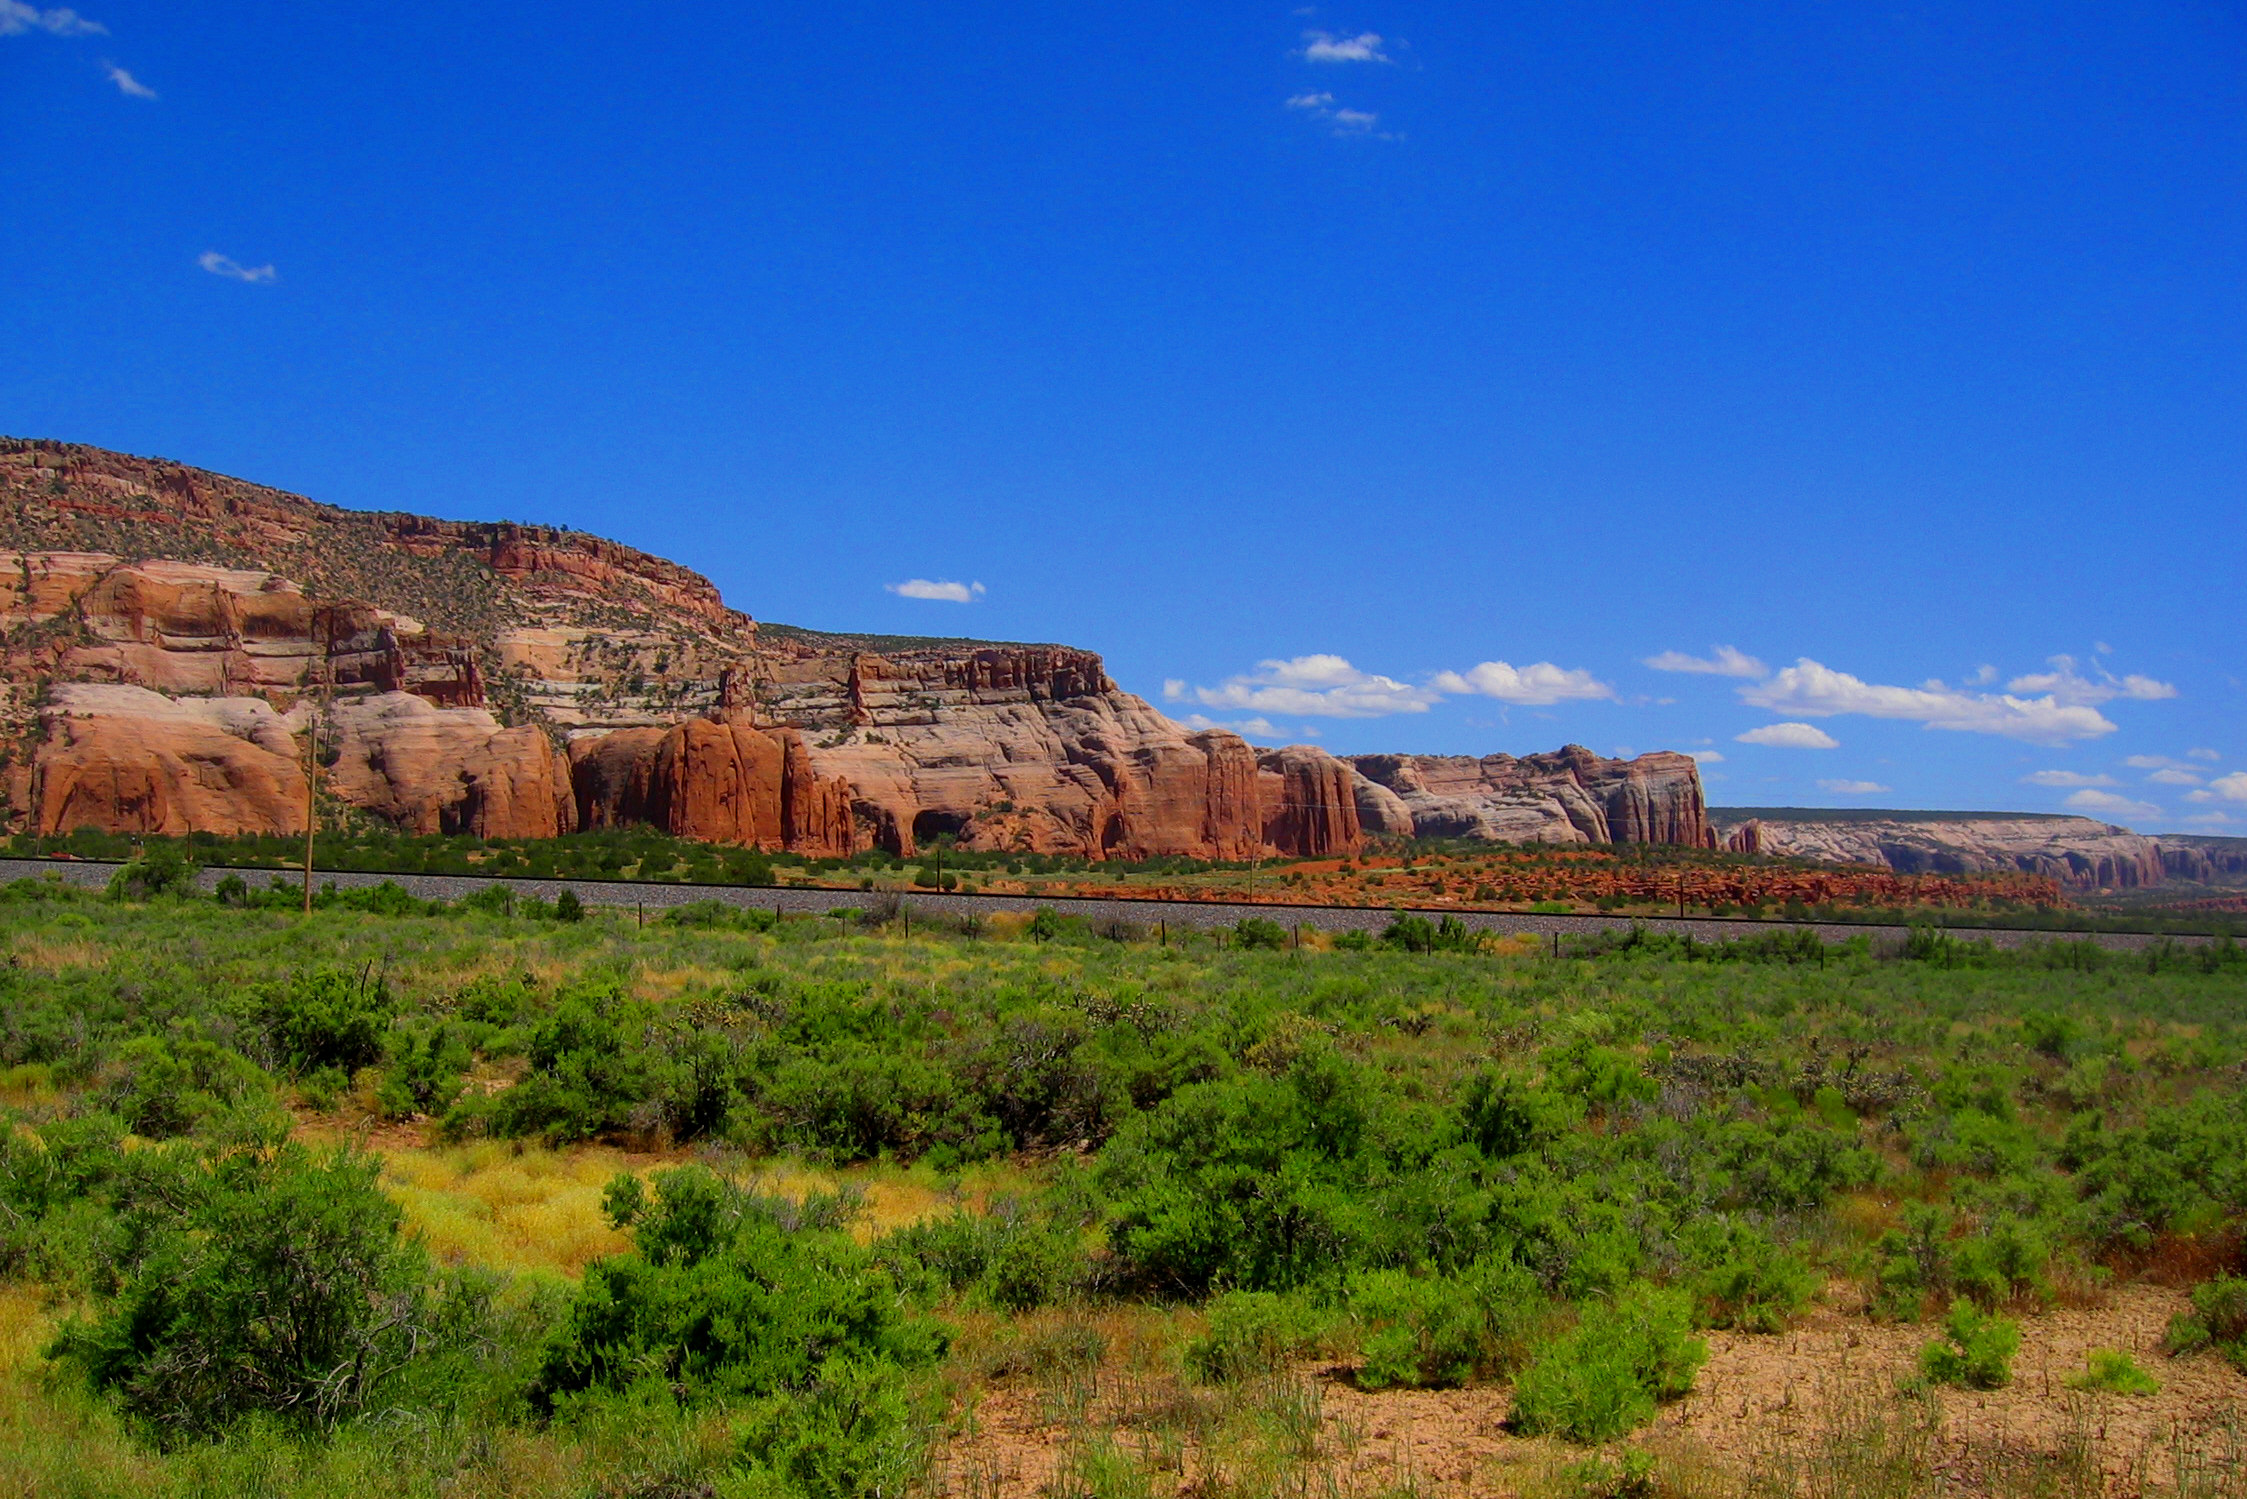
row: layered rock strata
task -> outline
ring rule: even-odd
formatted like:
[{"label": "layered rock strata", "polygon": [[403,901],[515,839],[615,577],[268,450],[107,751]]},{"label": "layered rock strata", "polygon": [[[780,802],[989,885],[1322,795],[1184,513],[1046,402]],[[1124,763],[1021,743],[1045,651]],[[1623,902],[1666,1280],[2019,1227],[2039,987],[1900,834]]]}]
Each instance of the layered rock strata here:
[{"label": "layered rock strata", "polygon": [[1422,837],[1546,843],[1654,843],[1706,848],[1716,846],[1695,761],[1681,753],[1655,752],[1626,761],[1603,758],[1572,744],[1557,752],[1525,756],[1462,757],[1374,755],[1352,757],[1355,799],[1363,822],[1381,831]]},{"label": "layered rock strata", "polygon": [[12,825],[50,834],[88,825],[119,832],[299,832],[305,816],[304,737],[317,724],[322,794],[412,831],[527,838],[642,821],[686,837],[830,855],[876,845],[910,856],[941,836],[963,845],[1104,857],[1349,855],[1373,832],[1569,841],[1707,842],[1692,763],[1674,755],[1608,762],[1577,748],[1516,761],[1370,757],[1351,764],[1304,745],[1261,752],[1225,730],[1190,731],[1111,683],[1098,655],[1062,646],[844,636],[757,625],[689,569],[578,531],[344,510],[183,465],[58,443],[0,439],[0,562],[0,728],[12,742],[3,781]]},{"label": "layered rock strata", "polygon": [[1825,820],[1765,817],[1725,821],[1726,845],[1734,851],[1885,868],[1901,873],[1966,874],[2006,871],[2043,876],[2074,890],[2131,889],[2160,884],[2166,876],[2163,842],[2090,818],[2050,815],[1969,817],[1953,815],[1915,819],[1908,816]]}]

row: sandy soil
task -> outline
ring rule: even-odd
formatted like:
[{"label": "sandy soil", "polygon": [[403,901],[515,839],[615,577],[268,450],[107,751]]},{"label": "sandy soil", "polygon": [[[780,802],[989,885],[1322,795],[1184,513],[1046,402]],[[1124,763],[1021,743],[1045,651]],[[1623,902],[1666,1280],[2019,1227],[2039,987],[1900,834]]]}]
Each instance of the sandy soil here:
[{"label": "sandy soil", "polygon": [[[1214,1418],[1225,1395],[1184,1386],[1165,1370],[1103,1368],[1095,1379],[997,1380],[975,1398],[966,1432],[949,1445],[940,1468],[940,1491],[973,1499],[1022,1499],[1079,1489],[1067,1478],[1102,1431],[1153,1469],[1152,1497],[1241,1491],[1244,1468],[1274,1473],[1292,1446],[1295,1477],[1278,1487],[1364,1495],[1402,1486],[1477,1499],[1517,1494],[1582,1453],[1504,1430],[1511,1391],[1500,1385],[1445,1391],[1362,1392],[1350,1383],[1347,1369],[1307,1365],[1294,1373],[1297,1403],[1316,1401],[1315,1457],[1302,1418],[1293,1430],[1260,1415],[1261,1448]],[[2227,1419],[2247,1412],[2247,1378],[2212,1355],[2172,1361],[2158,1352],[2162,1330],[2188,1299],[2182,1290],[2133,1285],[2094,1308],[2061,1308],[2026,1318],[2012,1386],[1992,1393],[1944,1389],[1930,1396],[1941,1416],[1926,1455],[1943,1489],[1962,1494],[1991,1492],[2007,1478],[2086,1448],[2114,1494],[2132,1494],[2169,1479],[2171,1443],[2181,1437],[2207,1452]],[[1677,1471],[1701,1474],[1700,1490],[1723,1492],[1754,1471],[1772,1471],[1780,1453],[1808,1451],[1870,1409],[1904,1420],[1894,1387],[1912,1374],[1932,1326],[1883,1324],[1823,1308],[1785,1336],[1709,1333],[1710,1358],[1693,1391],[1633,1440]],[[2125,1349],[2163,1384],[2153,1397],[2088,1396],[2065,1387],[2092,1348]]]}]

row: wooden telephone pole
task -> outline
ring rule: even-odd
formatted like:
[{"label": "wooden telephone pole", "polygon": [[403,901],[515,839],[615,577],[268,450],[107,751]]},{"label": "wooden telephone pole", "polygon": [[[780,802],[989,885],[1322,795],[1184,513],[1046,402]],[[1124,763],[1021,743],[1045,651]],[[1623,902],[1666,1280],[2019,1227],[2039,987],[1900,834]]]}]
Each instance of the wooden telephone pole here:
[{"label": "wooden telephone pole", "polygon": [[306,734],[305,776],[307,789],[306,808],[307,817],[302,874],[302,912],[308,918],[313,911],[313,873],[317,820],[319,767],[319,734],[326,695],[330,685],[329,655],[332,651],[332,630],[323,630],[323,645],[318,667],[322,697],[307,695],[308,715]]}]

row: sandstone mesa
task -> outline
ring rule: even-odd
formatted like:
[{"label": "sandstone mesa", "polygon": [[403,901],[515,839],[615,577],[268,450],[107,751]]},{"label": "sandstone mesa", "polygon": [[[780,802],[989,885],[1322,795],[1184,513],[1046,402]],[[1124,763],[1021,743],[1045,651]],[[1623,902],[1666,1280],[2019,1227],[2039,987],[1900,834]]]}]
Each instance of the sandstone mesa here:
[{"label": "sandstone mesa", "polygon": [[1574,843],[1645,842],[1716,846],[1696,768],[1681,754],[1608,761],[1577,747],[1526,757],[1333,756],[1307,745],[1260,750],[1226,730],[1190,731],[1109,681],[1099,656],[1072,647],[826,634],[755,623],[680,565],[580,532],[340,509],[176,463],[51,442],[0,438],[0,615],[5,628],[0,809],[18,831],[301,832],[306,806],[302,737],[322,699],[322,793],[405,830],[533,838],[640,821],[691,838],[829,856],[877,846],[906,856],[941,834],[966,846],[1118,858],[1348,855],[1372,832]]}]

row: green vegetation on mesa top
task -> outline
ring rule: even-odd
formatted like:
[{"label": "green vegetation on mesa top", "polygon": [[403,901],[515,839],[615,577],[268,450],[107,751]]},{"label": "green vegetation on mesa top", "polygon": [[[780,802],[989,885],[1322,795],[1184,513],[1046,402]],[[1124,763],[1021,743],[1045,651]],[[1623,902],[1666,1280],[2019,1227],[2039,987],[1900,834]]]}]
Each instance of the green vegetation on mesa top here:
[{"label": "green vegetation on mesa top", "polygon": [[991,640],[973,637],[946,637],[827,631],[768,621],[759,621],[759,632],[765,637],[800,641],[820,649],[837,653],[846,653],[853,650],[891,653],[941,649],[945,650],[1025,648],[1034,649],[1064,649],[1052,643]]},{"label": "green vegetation on mesa top", "polygon": [[[1344,1360],[1368,1389],[1510,1380],[1514,1428],[1589,1443],[1620,1438],[1695,1384],[1706,1327],[1784,1331],[1835,1278],[1856,1284],[1877,1318],[1929,1322],[1927,1379],[2006,1383],[2020,1319],[2121,1276],[2203,1267],[2247,1226],[2247,953],[2229,944],[2117,954],[2067,942],[2010,953],[1931,933],[1890,954],[1785,936],[1712,946],[1633,933],[1529,956],[1412,918],[1331,951],[1288,950],[1269,922],[1162,944],[1054,917],[946,931],[693,906],[645,926],[610,912],[418,911],[413,901],[335,902],[311,919],[169,893],[149,869],[105,898],[29,880],[0,889],[0,1097],[0,1274],[74,1308],[44,1352],[59,1380],[15,1371],[0,1403],[0,1469],[39,1493],[93,1470],[124,1491],[435,1493],[550,1491],[560,1470],[577,1490],[877,1499],[910,1489],[956,1390],[982,1377],[947,1350],[955,1331],[1059,1308],[1202,1309],[1177,1359],[1204,1382],[1256,1381],[1307,1355]],[[428,1260],[366,1157],[293,1142],[287,1105],[346,1121],[411,1120],[454,1140],[614,1141],[698,1162],[614,1180],[605,1209],[633,1246],[562,1282]],[[854,1239],[852,1200],[764,1195],[744,1167],[782,1152],[823,1162],[910,1161],[944,1181],[969,1163],[1014,1156],[1024,1190]],[[2247,1286],[2207,1284],[2171,1344],[2247,1361]]]}]

